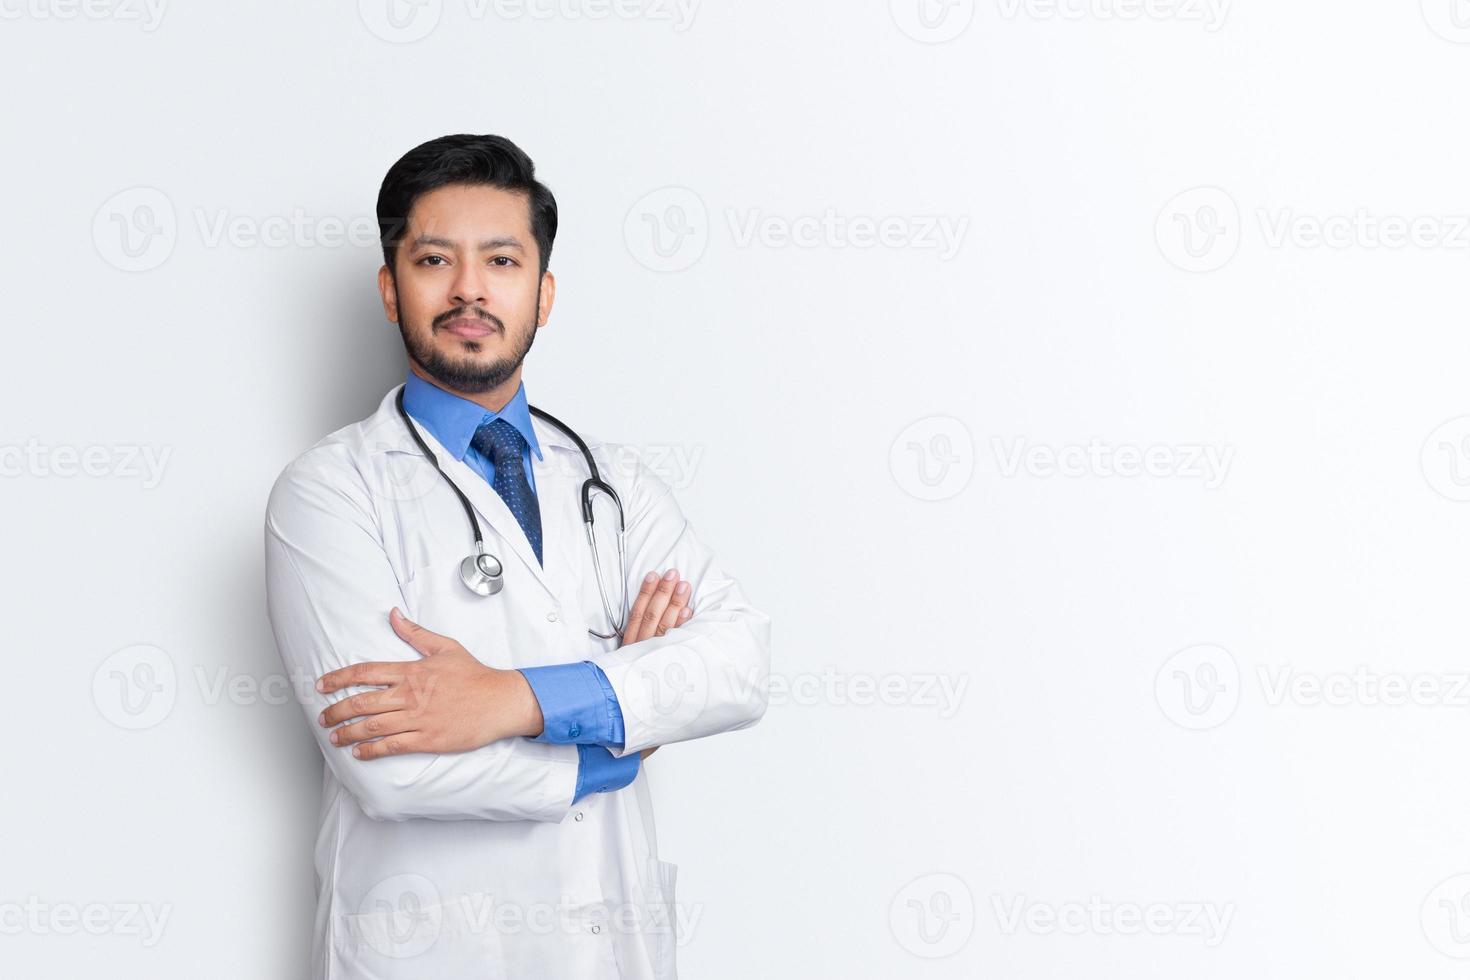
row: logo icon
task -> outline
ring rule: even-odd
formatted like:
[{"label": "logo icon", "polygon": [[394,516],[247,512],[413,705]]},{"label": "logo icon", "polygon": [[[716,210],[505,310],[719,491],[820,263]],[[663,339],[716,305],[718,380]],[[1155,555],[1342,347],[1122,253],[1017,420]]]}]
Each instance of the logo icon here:
[{"label": "logo icon", "polygon": [[922,43],[937,44],[953,40],[968,28],[975,14],[975,0],[890,0],[890,13],[897,27],[907,36]]},{"label": "logo icon", "polygon": [[959,952],[970,941],[975,925],[975,911],[973,897],[966,883],[954,874],[932,873],[918,877],[900,889],[890,904],[889,915],[890,930],[900,946],[915,956],[930,959],[944,958]]},{"label": "logo icon", "polygon": [[432,32],[438,25],[442,12],[442,0],[358,0],[360,18],[369,31],[377,37],[391,43],[409,43],[420,40]]},{"label": "logo icon", "polygon": [[[423,454],[404,420],[395,407],[390,414],[373,426],[371,432],[365,433],[364,441],[381,460],[381,476],[373,492],[394,501],[411,501],[423,499],[444,483],[434,464]],[[423,426],[415,420],[417,431],[432,447],[431,437]],[[442,457],[443,453],[436,449],[435,454]]]},{"label": "logo icon", "polygon": [[428,950],[439,937],[443,924],[443,910],[438,890],[432,881],[422,875],[409,873],[392,876],[380,882],[364,896],[357,915],[348,917],[348,928],[354,939],[363,941],[383,956],[398,959],[414,957]]},{"label": "logo icon", "polygon": [[685,660],[665,660],[644,665],[644,661],[659,661],[657,654],[651,654],[630,666],[625,682],[630,692],[629,697],[621,702],[626,721],[639,723],[651,731],[655,738],[671,734],[692,723],[704,708],[710,684],[705,667],[696,657]]},{"label": "logo icon", "polygon": [[701,198],[691,189],[670,186],[651,192],[634,204],[624,220],[624,236],[629,252],[643,266],[656,272],[676,272],[689,268],[702,257],[709,238],[709,224],[705,206]]},{"label": "logo icon", "polygon": [[1470,43],[1470,0],[1420,0],[1421,12],[1426,23],[1432,31],[1445,40],[1460,44]]},{"label": "logo icon", "polygon": [[1459,959],[1470,958],[1470,874],[1459,874],[1443,880],[1428,893],[1421,908],[1421,926],[1427,939],[1435,949],[1446,956]]},{"label": "logo icon", "polygon": [[1426,481],[1432,489],[1448,499],[1459,502],[1470,501],[1470,416],[1461,416],[1445,422],[1435,429],[1426,440],[1421,451],[1421,470]]},{"label": "logo icon", "polygon": [[931,416],[916,421],[900,432],[890,448],[890,469],[899,487],[916,498],[928,501],[943,500],[959,494],[967,485],[973,474],[975,455],[973,441],[967,426],[958,419],[946,416]]},{"label": "logo icon", "polygon": [[100,206],[94,216],[92,232],[94,244],[102,258],[115,268],[127,272],[147,271],[160,266],[171,254],[177,241],[177,222],[172,202],[161,190],[140,185],[115,194]]},{"label": "logo icon", "polygon": [[1216,645],[1204,644],[1183,649],[1171,656],[1158,671],[1155,680],[1156,701],[1166,717],[1182,727],[1192,730],[1205,730],[1219,726],[1232,716],[1239,702],[1241,687],[1239,671],[1235,660],[1228,650]]},{"label": "logo icon", "polygon": [[94,702],[100,712],[107,720],[124,729],[135,730],[150,728],[164,721],[172,711],[177,698],[177,679],[173,661],[166,652],[156,646],[140,644],[120,649],[106,658],[94,674],[92,688]]},{"label": "logo icon", "polygon": [[1237,251],[1241,236],[1241,225],[1238,207],[1232,197],[1225,191],[1217,187],[1203,186],[1184,191],[1172,198],[1160,212],[1156,220],[1156,241],[1161,254],[1177,268],[1190,272],[1207,272],[1216,270],[1228,263]]}]

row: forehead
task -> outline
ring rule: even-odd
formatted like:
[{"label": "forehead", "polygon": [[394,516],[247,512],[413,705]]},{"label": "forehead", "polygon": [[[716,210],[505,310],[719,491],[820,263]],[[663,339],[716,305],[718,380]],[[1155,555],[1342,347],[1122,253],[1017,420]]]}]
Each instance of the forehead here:
[{"label": "forehead", "polygon": [[522,236],[525,241],[530,239],[530,203],[528,193],[480,185],[453,184],[440,187],[421,195],[415,200],[408,217],[410,236],[429,235],[456,240],[481,239],[491,232]]}]

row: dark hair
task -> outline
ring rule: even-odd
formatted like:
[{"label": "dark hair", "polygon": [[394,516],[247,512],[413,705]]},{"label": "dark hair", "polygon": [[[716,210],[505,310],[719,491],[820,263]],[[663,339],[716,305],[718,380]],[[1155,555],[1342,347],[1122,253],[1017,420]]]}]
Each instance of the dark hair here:
[{"label": "dark hair", "polygon": [[394,271],[396,253],[413,204],[422,195],[441,186],[456,184],[486,185],[509,191],[525,192],[529,198],[531,230],[537,245],[541,275],[547,270],[558,223],[557,205],[551,191],[536,179],[533,161],[513,142],[501,136],[460,134],[440,137],[413,148],[391,166],[384,179],[377,201],[377,216],[384,259],[390,273]]}]

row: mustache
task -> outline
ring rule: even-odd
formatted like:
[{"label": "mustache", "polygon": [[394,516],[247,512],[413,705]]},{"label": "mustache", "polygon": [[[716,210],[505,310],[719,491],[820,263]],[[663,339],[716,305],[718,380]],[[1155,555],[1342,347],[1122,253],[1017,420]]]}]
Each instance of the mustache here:
[{"label": "mustache", "polygon": [[465,306],[455,308],[435,318],[431,325],[435,331],[450,321],[464,317],[473,317],[487,321],[503,332],[505,328],[501,320],[488,312],[476,306]]}]

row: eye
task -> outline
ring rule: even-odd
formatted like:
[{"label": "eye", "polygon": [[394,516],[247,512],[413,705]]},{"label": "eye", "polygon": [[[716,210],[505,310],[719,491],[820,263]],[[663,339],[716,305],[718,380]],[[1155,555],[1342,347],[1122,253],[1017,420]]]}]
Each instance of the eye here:
[{"label": "eye", "polygon": [[508,256],[501,255],[503,256],[496,256],[491,259],[491,263],[497,263],[504,260],[507,265],[501,265],[502,268],[510,266],[515,264],[515,261]]},{"label": "eye", "polygon": [[432,259],[444,261],[442,256],[436,255],[428,255],[419,260],[416,264],[422,265],[428,262]]}]

